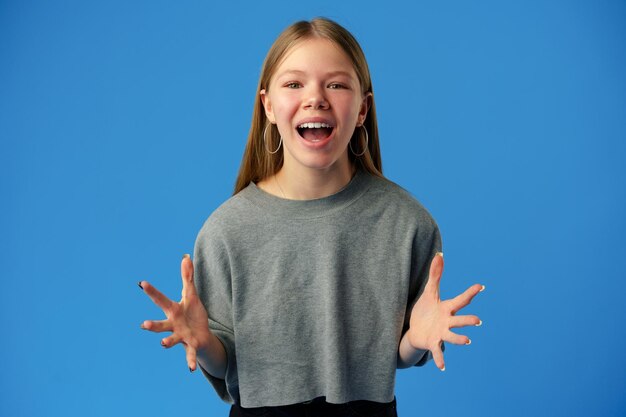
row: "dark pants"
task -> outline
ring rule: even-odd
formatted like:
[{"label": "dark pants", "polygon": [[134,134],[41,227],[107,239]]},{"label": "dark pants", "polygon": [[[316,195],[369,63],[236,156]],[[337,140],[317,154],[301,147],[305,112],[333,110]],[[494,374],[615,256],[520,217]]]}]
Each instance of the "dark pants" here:
[{"label": "dark pants", "polygon": [[236,404],[231,407],[229,417],[324,417],[397,417],[396,404],[396,399],[389,403],[381,403],[362,400],[349,402],[344,404],[333,404],[325,402],[325,397],[320,397],[309,402],[283,406],[272,407],[244,408]]}]

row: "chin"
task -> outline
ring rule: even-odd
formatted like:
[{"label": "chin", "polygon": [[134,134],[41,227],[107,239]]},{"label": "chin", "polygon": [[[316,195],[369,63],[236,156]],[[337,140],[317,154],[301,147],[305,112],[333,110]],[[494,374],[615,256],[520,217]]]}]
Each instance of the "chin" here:
[{"label": "chin", "polygon": [[316,157],[308,158],[304,157],[293,161],[297,165],[311,169],[317,169],[315,170],[325,171],[330,169],[337,168],[344,164],[348,165],[349,161],[347,157],[344,159],[343,157],[335,158],[329,157],[325,158],[321,157]]},{"label": "chin", "polygon": [[289,160],[289,166],[296,167],[302,167],[319,170],[328,170],[345,164],[349,164],[349,160],[347,152],[347,144],[342,150],[335,148],[338,144],[333,142],[329,143],[325,148],[316,149],[316,150],[303,147],[301,143],[297,140],[284,148],[284,153],[285,161]]}]

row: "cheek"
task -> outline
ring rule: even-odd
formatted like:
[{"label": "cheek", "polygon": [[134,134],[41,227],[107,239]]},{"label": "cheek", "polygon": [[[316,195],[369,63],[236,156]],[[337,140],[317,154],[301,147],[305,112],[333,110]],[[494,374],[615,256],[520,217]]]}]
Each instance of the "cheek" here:
[{"label": "cheek", "polygon": [[294,122],[294,116],[297,110],[297,106],[294,105],[293,100],[283,98],[279,101],[275,102],[274,111],[274,115],[276,123],[280,133],[283,138],[290,137],[292,130],[292,126]]},{"label": "cheek", "polygon": [[286,96],[287,97],[281,97],[274,102],[274,112],[278,118],[283,119],[290,117],[297,109],[297,101],[295,98]]},{"label": "cheek", "polygon": [[336,102],[336,108],[340,108],[343,114],[350,115],[358,115],[360,108],[361,101],[353,95],[339,97]]}]

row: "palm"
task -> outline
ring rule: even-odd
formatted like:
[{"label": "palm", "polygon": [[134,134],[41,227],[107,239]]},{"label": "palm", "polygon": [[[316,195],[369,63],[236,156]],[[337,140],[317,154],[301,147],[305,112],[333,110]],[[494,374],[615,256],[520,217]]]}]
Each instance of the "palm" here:
[{"label": "palm", "polygon": [[208,316],[206,310],[195,293],[193,296],[187,299],[184,299],[178,304],[182,306],[184,302],[184,314],[185,320],[189,328],[199,330],[207,328]]},{"label": "palm", "polygon": [[473,325],[480,325],[481,321],[475,316],[470,315],[464,316],[455,316],[458,311],[469,304],[472,300],[484,287],[478,284],[471,286],[463,293],[452,299],[441,301],[439,287],[443,269],[443,256],[436,255],[432,261],[429,273],[429,277],[422,294],[412,309],[408,334],[410,344],[416,349],[430,350],[437,366],[441,369],[445,368],[441,346],[442,342],[447,342],[455,344],[470,344],[469,338],[453,332],[449,329]]}]

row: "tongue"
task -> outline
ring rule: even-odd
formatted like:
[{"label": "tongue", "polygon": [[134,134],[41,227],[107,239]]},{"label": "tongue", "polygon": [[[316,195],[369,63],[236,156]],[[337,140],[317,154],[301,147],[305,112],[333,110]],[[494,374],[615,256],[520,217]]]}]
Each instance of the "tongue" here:
[{"label": "tongue", "polygon": [[305,128],[301,134],[304,139],[309,140],[321,140],[326,138],[330,135],[331,129],[329,128]]}]

